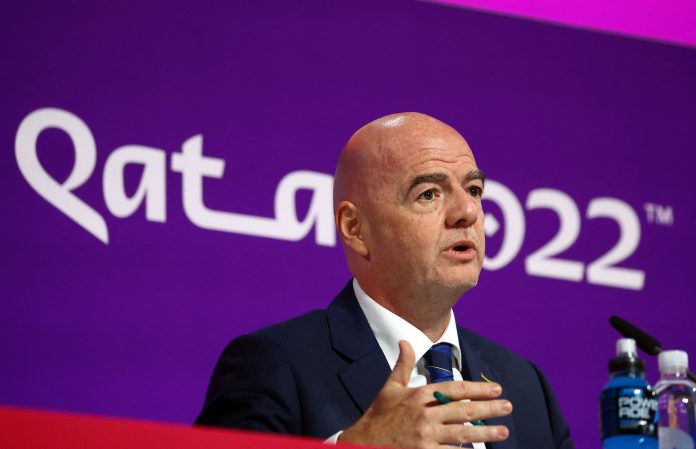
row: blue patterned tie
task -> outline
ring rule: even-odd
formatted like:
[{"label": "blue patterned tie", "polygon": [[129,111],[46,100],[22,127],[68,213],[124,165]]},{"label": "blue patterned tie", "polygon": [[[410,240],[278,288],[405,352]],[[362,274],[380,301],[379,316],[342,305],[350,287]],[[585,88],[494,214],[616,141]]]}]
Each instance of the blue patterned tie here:
[{"label": "blue patterned tie", "polygon": [[430,375],[430,383],[436,383],[449,381],[453,381],[452,362],[452,349],[450,344],[446,343],[439,343],[432,346],[430,350],[428,350],[424,356],[425,366]]},{"label": "blue patterned tie", "polygon": [[[436,383],[449,381],[453,381],[452,362],[452,348],[450,344],[446,343],[439,343],[431,347],[424,356],[425,366],[430,375],[430,383]],[[460,444],[458,445],[451,445],[453,446],[463,448],[473,448],[473,445],[469,444]]]}]

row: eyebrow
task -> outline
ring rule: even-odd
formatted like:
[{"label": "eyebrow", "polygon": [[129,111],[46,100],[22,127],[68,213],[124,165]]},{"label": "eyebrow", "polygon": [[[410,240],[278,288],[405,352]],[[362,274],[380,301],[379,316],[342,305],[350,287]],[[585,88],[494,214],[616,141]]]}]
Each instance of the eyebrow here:
[{"label": "eyebrow", "polygon": [[464,179],[467,181],[475,180],[479,180],[484,184],[485,184],[485,180],[486,178],[484,174],[481,170],[477,169],[469,171]]},{"label": "eyebrow", "polygon": [[[408,189],[408,192],[420,184],[429,183],[438,184],[447,181],[450,177],[445,173],[437,172],[418,176],[413,179]],[[477,168],[468,172],[463,180],[467,182],[474,180],[479,180],[483,183],[485,183],[485,176],[483,172]]]}]

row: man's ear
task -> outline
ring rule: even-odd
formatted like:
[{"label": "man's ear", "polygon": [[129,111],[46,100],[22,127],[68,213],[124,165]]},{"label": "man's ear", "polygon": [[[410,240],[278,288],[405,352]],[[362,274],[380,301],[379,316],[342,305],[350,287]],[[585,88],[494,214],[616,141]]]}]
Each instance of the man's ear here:
[{"label": "man's ear", "polygon": [[339,235],[345,246],[351,249],[359,255],[364,257],[369,255],[369,249],[365,240],[365,232],[367,229],[367,225],[361,217],[356,206],[352,203],[348,201],[343,201],[338,204],[335,214],[335,220]]}]

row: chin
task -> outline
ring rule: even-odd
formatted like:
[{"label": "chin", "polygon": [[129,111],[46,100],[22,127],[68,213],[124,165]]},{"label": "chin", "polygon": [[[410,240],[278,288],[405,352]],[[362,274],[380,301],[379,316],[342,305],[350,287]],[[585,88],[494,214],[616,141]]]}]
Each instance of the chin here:
[{"label": "chin", "polygon": [[478,282],[478,278],[470,279],[472,278],[464,279],[459,278],[457,279],[453,279],[448,281],[442,282],[442,286],[449,290],[456,291],[460,295],[466,292],[477,285]]},{"label": "chin", "polygon": [[475,279],[477,280],[467,281],[462,284],[467,290],[477,286],[478,280],[479,279]]},{"label": "chin", "polygon": [[445,284],[449,284],[450,287],[454,289],[466,291],[474,287],[478,284],[479,276],[480,271],[476,270],[466,270],[466,272],[459,271],[458,273],[451,273],[450,279],[445,281]]},{"label": "chin", "polygon": [[459,297],[478,284],[480,270],[475,267],[469,266],[464,267],[459,266],[457,267],[449,267],[437,271],[431,279],[431,285],[437,289],[442,291],[443,294],[452,295]]},{"label": "chin", "polygon": [[472,280],[468,281],[460,282],[457,287],[461,292],[461,294],[465,293],[476,286],[478,282],[478,280]]}]

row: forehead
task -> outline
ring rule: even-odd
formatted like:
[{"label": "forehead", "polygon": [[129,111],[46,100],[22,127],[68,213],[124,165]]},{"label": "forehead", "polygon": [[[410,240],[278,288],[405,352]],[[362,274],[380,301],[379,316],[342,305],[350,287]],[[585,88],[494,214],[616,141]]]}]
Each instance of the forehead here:
[{"label": "forehead", "polygon": [[455,132],[449,132],[438,135],[407,136],[407,138],[397,138],[387,146],[384,156],[385,169],[390,173],[398,178],[409,178],[415,174],[432,170],[443,170],[457,176],[462,175],[477,168],[473,153],[465,140]]}]

